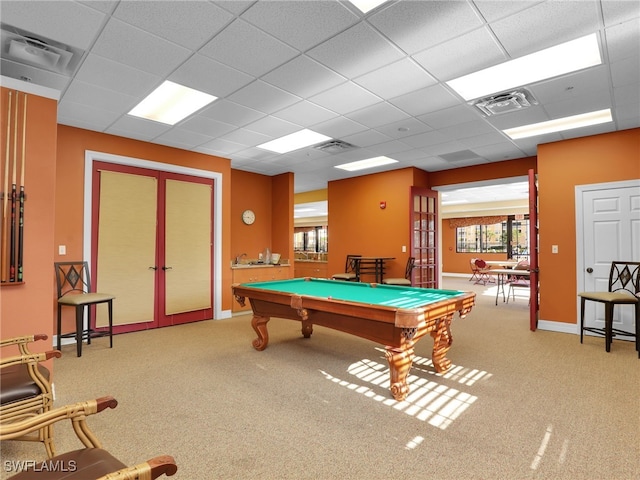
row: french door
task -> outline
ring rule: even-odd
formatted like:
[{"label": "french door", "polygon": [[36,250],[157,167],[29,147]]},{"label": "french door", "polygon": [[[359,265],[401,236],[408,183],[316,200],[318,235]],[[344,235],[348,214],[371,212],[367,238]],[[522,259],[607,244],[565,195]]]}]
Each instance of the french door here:
[{"label": "french door", "polygon": [[426,188],[416,187],[411,187],[411,249],[412,255],[415,259],[415,267],[412,272],[412,287],[438,288],[438,271],[437,246],[438,230],[437,205],[438,201],[437,192]]},{"label": "french door", "polygon": [[[212,288],[213,266],[212,218],[213,206],[213,183],[211,179],[101,162],[93,162],[92,210],[92,268],[96,290],[115,294],[114,331],[119,333],[166,326],[213,318]],[[99,312],[95,327],[100,328],[106,325],[106,319]]]}]

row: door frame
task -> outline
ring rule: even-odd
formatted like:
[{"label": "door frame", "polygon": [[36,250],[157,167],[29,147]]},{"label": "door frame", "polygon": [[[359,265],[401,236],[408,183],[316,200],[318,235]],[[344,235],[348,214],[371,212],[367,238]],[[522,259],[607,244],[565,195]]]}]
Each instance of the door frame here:
[{"label": "door frame", "polygon": [[93,187],[92,176],[94,161],[130,166],[211,179],[214,185],[213,200],[213,240],[214,244],[213,255],[213,276],[212,280],[213,320],[225,318],[221,309],[222,299],[222,173],[196,169],[189,167],[112,154],[101,152],[85,150],[84,181],[83,250],[83,258],[90,262],[92,255],[91,227],[92,223],[92,191]]},{"label": "door frame", "polygon": [[575,334],[580,334],[579,322],[580,316],[580,300],[578,296],[579,292],[585,291],[585,278],[584,273],[585,269],[584,260],[584,226],[582,221],[584,213],[583,197],[585,192],[601,190],[612,190],[622,188],[635,187],[640,188],[640,179],[636,180],[630,180],[609,182],[593,184],[579,185],[575,185],[575,208],[576,230],[576,283],[577,287],[576,296],[576,316],[577,322],[575,326]]}]

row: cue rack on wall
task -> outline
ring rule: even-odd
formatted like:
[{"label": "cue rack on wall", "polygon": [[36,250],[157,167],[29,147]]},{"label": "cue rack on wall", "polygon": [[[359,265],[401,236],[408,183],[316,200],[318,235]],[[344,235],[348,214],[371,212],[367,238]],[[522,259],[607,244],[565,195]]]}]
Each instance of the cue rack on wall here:
[{"label": "cue rack on wall", "polygon": [[25,189],[26,146],[27,106],[27,94],[16,90],[9,90],[6,98],[3,98],[2,104],[7,106],[6,111],[2,108],[2,115],[7,119],[3,134],[3,159],[0,172],[0,286],[18,285],[24,283],[23,259],[24,253],[24,209],[26,196]]}]

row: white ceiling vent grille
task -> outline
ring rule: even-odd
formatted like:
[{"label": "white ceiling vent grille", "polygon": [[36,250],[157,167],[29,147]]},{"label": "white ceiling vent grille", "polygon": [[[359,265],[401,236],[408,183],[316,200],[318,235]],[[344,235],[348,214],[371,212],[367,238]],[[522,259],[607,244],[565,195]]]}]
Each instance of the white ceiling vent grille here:
[{"label": "white ceiling vent grille", "polygon": [[522,88],[509,92],[505,92],[482,98],[472,103],[486,116],[492,116],[516,111],[539,104],[528,89]]},{"label": "white ceiling vent grille", "polygon": [[328,153],[335,154],[339,153],[356,148],[355,146],[346,142],[338,140],[332,140],[315,146],[314,148]]},{"label": "white ceiling vent grille", "polygon": [[71,75],[79,63],[84,52],[82,51],[42,37],[38,37],[28,32],[3,24],[0,31],[0,41],[4,58],[24,65],[28,65],[64,75]]}]

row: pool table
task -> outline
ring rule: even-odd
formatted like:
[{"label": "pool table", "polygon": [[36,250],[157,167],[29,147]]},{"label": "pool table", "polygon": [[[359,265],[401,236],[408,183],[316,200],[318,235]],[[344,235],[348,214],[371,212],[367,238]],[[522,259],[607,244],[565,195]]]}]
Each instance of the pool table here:
[{"label": "pool table", "polygon": [[267,325],[271,317],[276,317],[302,321],[302,334],[306,339],[311,336],[314,324],[334,329],[376,342],[385,346],[385,353],[390,369],[390,389],[394,398],[399,401],[405,399],[409,391],[407,376],[414,358],[414,344],[428,333],[434,340],[432,359],[436,372],[444,372],[449,369],[451,362],[445,357],[452,343],[450,327],[455,311],[464,317],[475,305],[475,293],[451,290],[430,289],[310,278],[297,278],[285,280],[238,284],[232,286],[235,299],[243,306],[248,297],[253,311],[251,324],[258,336],[253,342],[253,347],[260,351],[266,348],[269,340]]}]

